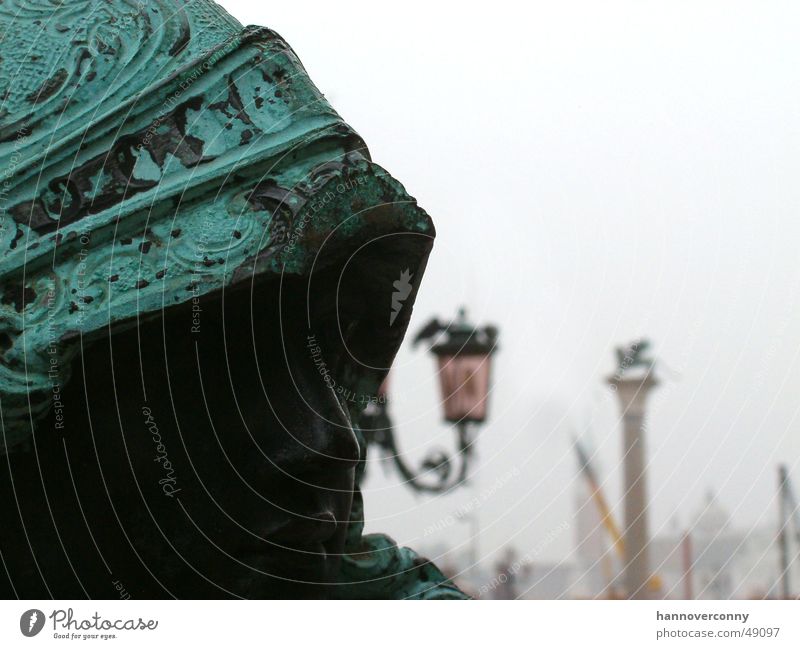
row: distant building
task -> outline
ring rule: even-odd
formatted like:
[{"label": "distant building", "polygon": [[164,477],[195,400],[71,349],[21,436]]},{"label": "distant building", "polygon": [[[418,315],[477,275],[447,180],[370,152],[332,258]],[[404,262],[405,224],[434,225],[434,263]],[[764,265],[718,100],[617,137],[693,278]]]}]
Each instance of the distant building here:
[{"label": "distant building", "polygon": [[[732,524],[729,514],[716,498],[709,496],[706,503],[692,519],[689,536],[691,552],[687,554],[686,533],[675,525],[673,531],[653,538],[650,547],[652,568],[660,583],[660,595],[667,599],[684,599],[688,593],[699,599],[738,599],[779,597],[780,578],[777,523],[745,530],[736,529]],[[621,565],[584,480],[576,493],[575,534],[575,550],[570,561],[558,562],[536,561],[534,549],[521,556],[511,549],[493,566],[487,562],[472,567],[472,554],[466,550],[450,551],[444,546],[430,547],[429,555],[437,558],[446,572],[466,592],[479,599],[539,599],[604,598],[622,595]],[[795,542],[791,551],[795,560],[791,577],[794,593],[800,590],[800,549]],[[691,583],[686,582],[686,559],[691,558]]]},{"label": "distant building", "polygon": [[574,582],[576,571],[575,565],[568,562],[537,562],[530,564],[530,570],[520,575],[515,585],[519,599],[569,599],[573,597],[571,587]]},{"label": "distant building", "polygon": [[[772,597],[776,595],[780,576],[777,541],[777,524],[745,530],[734,529],[727,512],[713,496],[708,497],[705,507],[695,517],[690,530],[691,560],[691,592],[696,599],[738,599]],[[684,542],[683,532],[655,538],[652,545],[653,567],[662,577],[664,596],[670,599],[683,599],[686,592]]]}]

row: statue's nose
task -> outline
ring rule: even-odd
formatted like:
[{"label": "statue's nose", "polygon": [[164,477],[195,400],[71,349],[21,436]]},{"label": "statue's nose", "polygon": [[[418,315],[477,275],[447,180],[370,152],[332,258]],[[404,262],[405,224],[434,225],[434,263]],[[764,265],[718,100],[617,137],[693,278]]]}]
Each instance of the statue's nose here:
[{"label": "statue's nose", "polygon": [[340,417],[332,418],[329,410],[322,411],[311,408],[307,405],[300,405],[292,418],[284,420],[286,430],[283,441],[272,455],[275,465],[282,470],[295,476],[306,474],[322,474],[351,469],[359,460],[360,448],[354,432],[347,419]]},{"label": "statue's nose", "polygon": [[287,367],[289,376],[278,388],[270,400],[285,431],[284,442],[278,454],[279,463],[292,472],[312,473],[324,470],[352,468],[359,460],[360,448],[347,411],[337,397],[335,389],[321,377],[315,366],[304,355],[293,359]]}]

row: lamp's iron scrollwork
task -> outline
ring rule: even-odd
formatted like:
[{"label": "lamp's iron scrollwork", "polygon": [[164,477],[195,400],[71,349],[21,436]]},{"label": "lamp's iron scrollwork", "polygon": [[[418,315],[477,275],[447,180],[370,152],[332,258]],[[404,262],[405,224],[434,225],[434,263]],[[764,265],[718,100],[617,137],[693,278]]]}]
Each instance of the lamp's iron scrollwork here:
[{"label": "lamp's iron scrollwork", "polygon": [[468,322],[465,308],[461,308],[457,320],[444,325],[435,318],[421,328],[413,340],[415,346],[424,341],[433,341],[430,350],[437,359],[444,419],[453,425],[457,435],[456,446],[458,469],[454,471],[454,460],[442,449],[433,449],[423,461],[419,470],[412,469],[404,460],[398,446],[393,423],[389,413],[388,378],[382,384],[377,399],[370,403],[361,418],[361,427],[368,444],[379,449],[383,457],[394,464],[406,484],[417,492],[440,493],[453,489],[466,482],[473,452],[475,427],[486,420],[490,388],[490,374],[492,355],[497,349],[498,329],[491,324],[478,329]]}]

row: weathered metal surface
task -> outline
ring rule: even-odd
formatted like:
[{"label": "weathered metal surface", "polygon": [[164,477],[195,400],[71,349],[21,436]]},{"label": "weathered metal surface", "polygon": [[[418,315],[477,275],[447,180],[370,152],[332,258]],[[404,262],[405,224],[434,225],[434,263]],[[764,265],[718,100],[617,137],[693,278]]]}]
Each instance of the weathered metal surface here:
[{"label": "weathered metal surface", "polygon": [[[57,397],[50,374],[55,366],[64,382],[81,345],[111,327],[112,331],[235,283],[286,273],[301,275],[342,258],[364,241],[401,233],[423,234],[418,245],[405,250],[412,267],[423,267],[434,231],[428,216],[392,177],[371,161],[363,141],[324,100],[287,44],[270,29],[242,26],[211,1],[98,1],[5,0],[0,6],[5,32],[0,48],[0,282],[0,389],[2,417],[1,453],[23,443]],[[351,547],[357,554],[344,564],[347,597],[464,597],[433,567],[387,541],[361,536],[361,510],[354,508]],[[384,342],[393,354],[404,333],[407,317]],[[364,369],[354,383],[374,387],[383,374]]]},{"label": "weathered metal surface", "polygon": [[0,219],[0,334],[3,350],[0,370],[6,446],[13,446],[27,430],[26,414],[39,415],[49,407],[52,346],[58,344],[64,366],[75,351],[69,340],[217,289],[261,273],[304,273],[316,258],[370,233],[408,231],[433,232],[428,217],[390,176],[370,161],[364,143],[336,114],[308,78],[293,52],[277,34],[263,27],[242,29],[211,2],[84,3],[4,3],[0,7],[11,34],[2,42],[3,78],[7,80],[0,130],[0,166],[7,176]]}]

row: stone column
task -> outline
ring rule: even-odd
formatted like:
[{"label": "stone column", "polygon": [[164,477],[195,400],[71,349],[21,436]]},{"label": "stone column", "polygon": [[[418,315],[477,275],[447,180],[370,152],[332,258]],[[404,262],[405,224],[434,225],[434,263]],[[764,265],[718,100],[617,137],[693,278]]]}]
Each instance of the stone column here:
[{"label": "stone column", "polygon": [[648,499],[646,479],[645,426],[645,406],[648,392],[659,383],[650,370],[641,376],[631,377],[623,372],[608,379],[609,384],[614,387],[622,408],[623,428],[624,506],[624,523],[623,536],[625,551],[623,574],[623,582],[629,598],[638,599],[650,599],[656,596],[648,583],[651,577],[649,555]]}]

